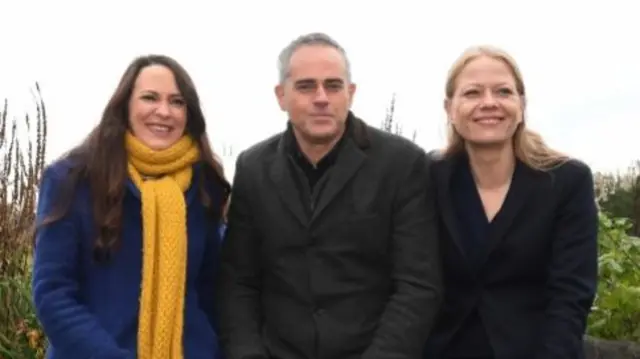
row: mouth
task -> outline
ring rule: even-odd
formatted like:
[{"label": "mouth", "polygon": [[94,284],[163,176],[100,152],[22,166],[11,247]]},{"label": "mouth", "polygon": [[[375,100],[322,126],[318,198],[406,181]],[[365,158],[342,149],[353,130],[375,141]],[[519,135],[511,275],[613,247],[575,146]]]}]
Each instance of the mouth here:
[{"label": "mouth", "polygon": [[483,125],[495,125],[500,123],[504,121],[504,117],[482,117],[480,118],[475,118],[472,122],[477,123]]},{"label": "mouth", "polygon": [[323,115],[317,114],[319,115],[312,115],[311,118],[311,122],[316,124],[318,125],[322,125],[334,122],[332,116],[328,115]]},{"label": "mouth", "polygon": [[173,130],[173,126],[166,125],[162,124],[152,123],[148,123],[150,124],[146,124],[147,129],[152,133],[157,136],[162,137],[169,135]]}]

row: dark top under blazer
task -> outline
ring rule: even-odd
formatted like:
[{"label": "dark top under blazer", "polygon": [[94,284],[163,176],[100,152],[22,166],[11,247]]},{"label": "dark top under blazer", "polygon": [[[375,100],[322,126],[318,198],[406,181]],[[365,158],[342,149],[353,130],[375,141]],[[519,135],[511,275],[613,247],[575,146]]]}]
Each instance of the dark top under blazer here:
[{"label": "dark top under blazer", "polygon": [[597,248],[598,214],[594,193],[593,177],[589,168],[580,161],[571,160],[548,172],[536,171],[521,163],[512,180],[511,187],[500,212],[496,216],[489,236],[487,252],[477,268],[472,268],[462,249],[461,234],[452,203],[451,183],[453,170],[464,155],[448,158],[432,153],[432,169],[438,194],[438,201],[445,290],[443,308],[426,347],[425,358],[442,358],[441,354],[467,315],[477,308],[497,359],[583,359],[583,338],[587,318],[595,296],[597,284]]},{"label": "dark top under blazer", "polygon": [[222,250],[220,327],[221,341],[228,359],[267,358],[293,359],[418,358],[439,307],[441,285],[436,228],[435,199],[429,196],[430,179],[426,153],[408,140],[373,128],[349,114],[350,130],[345,136],[334,165],[327,171],[328,178],[314,211],[308,217],[296,186],[282,134],[267,139],[242,153],[237,161],[227,235]]}]

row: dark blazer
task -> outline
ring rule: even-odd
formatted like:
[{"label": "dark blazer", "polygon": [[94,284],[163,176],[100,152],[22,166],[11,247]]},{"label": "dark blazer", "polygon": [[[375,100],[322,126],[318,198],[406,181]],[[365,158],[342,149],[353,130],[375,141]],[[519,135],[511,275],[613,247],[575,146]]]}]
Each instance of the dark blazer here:
[{"label": "dark blazer", "polygon": [[435,198],[429,196],[430,179],[426,153],[408,140],[370,127],[350,113],[349,126],[335,164],[328,172],[328,180],[313,214],[308,218],[294,180],[290,157],[284,148],[284,134],[279,134],[245,151],[238,157],[226,239],[223,244],[220,289],[221,340],[228,359],[269,358],[289,359],[304,358],[333,359],[364,358],[418,358],[439,307],[441,284],[436,231]]},{"label": "dark blazer", "polygon": [[451,186],[453,170],[465,156],[445,158],[433,153],[433,170],[437,190],[445,290],[443,308],[426,347],[425,358],[440,359],[445,348],[474,307],[478,309],[497,359],[575,359],[584,358],[582,343],[588,314],[594,300],[597,284],[597,245],[598,217],[592,173],[586,165],[576,160],[572,160],[548,172],[536,171],[520,162],[502,209],[494,219],[494,227],[489,237],[488,250],[477,268],[472,269],[461,247],[461,231],[452,204]]}]

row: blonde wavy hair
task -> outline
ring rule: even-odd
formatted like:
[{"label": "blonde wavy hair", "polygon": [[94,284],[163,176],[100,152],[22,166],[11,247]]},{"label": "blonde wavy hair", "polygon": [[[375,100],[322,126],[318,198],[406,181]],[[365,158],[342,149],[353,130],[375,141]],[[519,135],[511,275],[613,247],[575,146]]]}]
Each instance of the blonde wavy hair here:
[{"label": "blonde wavy hair", "polygon": [[[569,160],[569,156],[553,149],[547,145],[539,134],[527,128],[524,113],[523,120],[517,127],[513,137],[514,152],[516,157],[531,168],[542,171],[548,171],[560,165]],[[526,91],[521,72],[514,59],[506,51],[490,46],[474,46],[463,52],[450,68],[447,78],[445,90],[446,98],[451,100],[455,94],[457,78],[466,65],[477,58],[485,56],[501,61],[509,67],[514,77],[518,94],[525,100]],[[456,131],[453,125],[448,123],[448,138],[447,145],[444,151],[445,156],[449,156],[466,151],[464,141],[461,135]]]}]

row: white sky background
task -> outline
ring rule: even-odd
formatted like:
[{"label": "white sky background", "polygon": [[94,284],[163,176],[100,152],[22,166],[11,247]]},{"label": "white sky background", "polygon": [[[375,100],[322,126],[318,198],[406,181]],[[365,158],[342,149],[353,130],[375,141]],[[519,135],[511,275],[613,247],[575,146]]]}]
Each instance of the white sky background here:
[{"label": "white sky background", "polygon": [[[596,170],[616,170],[640,158],[640,60],[640,3],[629,0],[540,2],[536,1],[377,1],[303,1],[299,0],[235,1],[103,1],[99,2],[24,0],[0,2],[2,53],[0,57],[0,99],[8,97],[11,116],[23,117],[24,111],[33,111],[30,92],[35,80],[40,82],[49,116],[48,161],[80,142],[97,122],[125,67],[138,54],[161,53],[172,56],[184,65],[195,81],[202,100],[213,145],[220,152],[223,145],[232,145],[235,153],[285,128],[286,116],[278,107],[272,90],[277,80],[276,58],[282,47],[300,34],[313,31],[327,32],[346,48],[358,88],[353,111],[372,125],[380,125],[393,92],[397,93],[396,119],[403,124],[407,136],[417,129],[419,144],[428,150],[444,145],[445,116],[442,106],[445,76],[452,61],[469,45],[490,44],[502,47],[514,55],[523,72],[528,94],[528,120],[531,127],[541,132],[549,143],[589,163]],[[232,177],[235,156],[225,158],[226,172]]]}]

